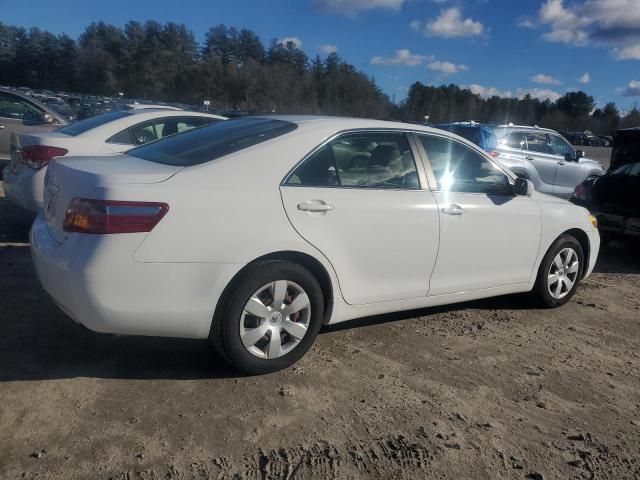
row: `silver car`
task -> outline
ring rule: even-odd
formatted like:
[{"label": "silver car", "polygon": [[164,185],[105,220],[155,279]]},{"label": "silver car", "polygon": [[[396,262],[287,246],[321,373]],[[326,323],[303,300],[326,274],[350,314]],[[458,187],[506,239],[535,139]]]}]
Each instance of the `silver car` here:
[{"label": "silver car", "polygon": [[555,131],[538,127],[520,126],[510,124],[497,126],[493,130],[497,140],[495,146],[489,149],[489,153],[518,176],[531,180],[534,184],[537,191],[569,198],[576,186],[588,178],[602,175],[604,171],[602,164],[596,161],[585,158],[582,150],[574,150],[571,144]]},{"label": "silver car", "polygon": [[55,130],[69,123],[63,117],[50,108],[31,97],[5,89],[0,89],[0,173],[11,158],[11,133],[18,133],[41,132]]}]

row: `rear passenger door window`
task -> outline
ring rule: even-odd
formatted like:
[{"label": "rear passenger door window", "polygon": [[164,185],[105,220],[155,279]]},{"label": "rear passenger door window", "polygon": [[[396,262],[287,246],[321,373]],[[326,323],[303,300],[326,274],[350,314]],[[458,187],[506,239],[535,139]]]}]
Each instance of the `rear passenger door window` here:
[{"label": "rear passenger door window", "polygon": [[320,186],[335,186],[355,188],[398,189],[420,189],[415,161],[406,134],[401,132],[359,132],[346,134],[325,145],[299,166],[287,179],[285,183],[289,185]]},{"label": "rear passenger door window", "polygon": [[552,148],[549,140],[548,135],[541,133],[528,132],[525,134],[527,143],[527,149],[532,152],[538,153],[549,154],[549,155],[553,154]]},{"label": "rear passenger door window", "polygon": [[40,122],[41,120],[42,111],[20,97],[2,92],[0,92],[0,117],[18,120],[22,120],[36,122]]},{"label": "rear passenger door window", "polygon": [[437,186],[436,190],[441,191],[503,195],[512,195],[512,190],[508,178],[504,173],[485,157],[478,152],[454,140],[442,137],[426,135],[420,135],[419,137],[427,155],[428,160],[436,180]]},{"label": "rear passenger door window", "polygon": [[524,134],[521,132],[511,132],[502,139],[501,143],[506,146],[515,149],[520,150],[526,148],[526,144]]}]

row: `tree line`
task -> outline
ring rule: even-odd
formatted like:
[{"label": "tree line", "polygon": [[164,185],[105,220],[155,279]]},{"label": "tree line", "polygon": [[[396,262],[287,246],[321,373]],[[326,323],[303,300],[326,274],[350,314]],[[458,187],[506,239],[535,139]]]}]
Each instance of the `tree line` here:
[{"label": "tree line", "polygon": [[429,86],[416,82],[409,88],[407,98],[399,104],[392,103],[373,79],[334,53],[310,58],[293,42],[282,43],[274,38],[266,47],[253,31],[218,25],[208,29],[202,43],[185,24],[129,21],[122,28],[102,22],[95,22],[87,26],[77,40],[64,34],[56,35],[38,28],[25,29],[0,23],[0,84],[50,90],[114,96],[120,91],[130,98],[201,105],[203,99],[210,100],[212,108],[222,110],[231,108],[253,111],[276,111],[286,113],[330,114],[421,121],[427,116],[432,123],[469,120],[485,122],[535,124],[561,130],[591,130],[596,133],[607,134],[620,127],[640,125],[640,113],[635,107],[622,116],[614,102],[597,109],[593,98],[583,92],[569,92],[555,101],[536,99],[527,94],[524,98],[482,97],[469,90],[455,85]]}]

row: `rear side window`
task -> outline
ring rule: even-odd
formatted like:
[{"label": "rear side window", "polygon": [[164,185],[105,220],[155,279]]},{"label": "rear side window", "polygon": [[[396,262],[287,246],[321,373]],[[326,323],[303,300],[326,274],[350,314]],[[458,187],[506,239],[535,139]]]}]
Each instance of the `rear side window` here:
[{"label": "rear side window", "polygon": [[324,146],[297,168],[287,179],[286,185],[295,185],[321,187],[332,186],[385,189],[419,189],[420,187],[414,159],[405,134],[396,132],[348,133]]},{"label": "rear side window", "polygon": [[132,149],[127,154],[132,156],[157,163],[176,166],[191,166],[205,163],[283,135],[296,129],[297,125],[290,122],[274,119],[258,117],[247,117],[224,121],[200,128],[195,128],[178,135]]},{"label": "rear side window", "polygon": [[124,111],[114,111],[95,116],[64,127],[57,131],[72,136],[76,136],[115,120],[117,120],[132,115],[131,113]]},{"label": "rear side window", "polygon": [[526,144],[524,134],[521,132],[512,132],[505,136],[501,141],[502,144],[508,147],[516,149],[520,149],[524,148]]},{"label": "rear side window", "polygon": [[116,134],[107,140],[108,143],[120,144],[129,145],[133,145],[133,140],[129,129],[126,129]]}]

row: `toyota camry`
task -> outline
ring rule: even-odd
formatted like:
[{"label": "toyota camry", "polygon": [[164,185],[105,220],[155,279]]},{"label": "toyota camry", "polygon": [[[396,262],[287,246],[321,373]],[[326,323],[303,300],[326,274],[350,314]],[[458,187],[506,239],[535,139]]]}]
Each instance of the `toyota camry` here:
[{"label": "toyota camry", "polygon": [[534,191],[531,181],[517,177],[473,144],[448,132],[410,124],[360,119],[315,117],[255,116],[221,122],[135,148],[120,156],[53,159],[46,174],[43,208],[31,230],[32,255],[40,281],[62,310],[76,321],[97,332],[210,339],[222,356],[242,371],[255,374],[279,370],[299,360],[314,342],[321,326],[376,314],[433,306],[528,291],[541,307],[557,307],[568,301],[595,264],[600,242],[595,219],[582,207]]}]

